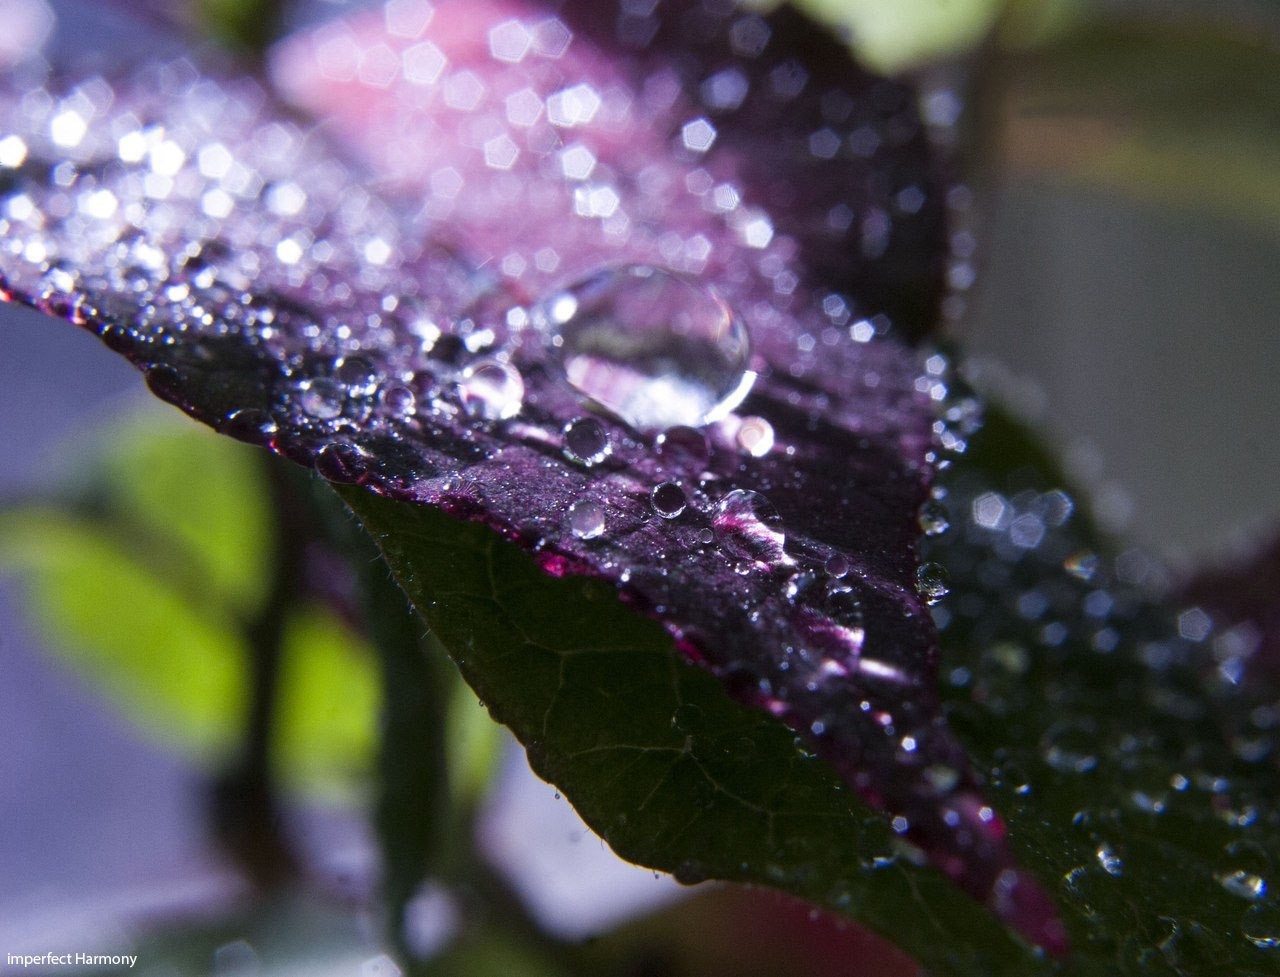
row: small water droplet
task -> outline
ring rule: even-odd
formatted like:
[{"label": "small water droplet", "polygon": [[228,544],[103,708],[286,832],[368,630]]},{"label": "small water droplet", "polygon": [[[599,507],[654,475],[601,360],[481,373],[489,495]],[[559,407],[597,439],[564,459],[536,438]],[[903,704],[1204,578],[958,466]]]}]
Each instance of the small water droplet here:
[{"label": "small water droplet", "polygon": [[1067,773],[1087,773],[1097,768],[1098,758],[1094,751],[1097,740],[1096,732],[1088,725],[1067,721],[1053,725],[1046,733],[1043,754],[1045,761],[1056,770]]},{"label": "small water droplet", "polygon": [[367,462],[367,454],[357,446],[348,442],[331,442],[322,447],[316,456],[314,467],[319,474],[330,481],[339,482],[356,482],[365,471]]},{"label": "small water droplet", "polygon": [[[860,642],[865,635],[862,629],[864,624],[863,604],[856,590],[840,582],[834,581],[827,586],[824,604],[824,608],[833,620],[847,630],[852,628],[857,629],[857,636]],[[850,638],[855,637],[851,632]]]},{"label": "small water droplet", "polygon": [[773,448],[775,439],[772,425],[762,417],[754,416],[744,418],[735,435],[735,441],[740,449],[753,457],[762,457],[768,454]]},{"label": "small water droplet", "polygon": [[417,405],[417,399],[413,390],[405,384],[395,382],[384,385],[379,394],[379,399],[386,410],[392,414],[401,417],[409,417],[416,413]]},{"label": "small water droplet", "polygon": [[683,885],[695,885],[704,881],[710,876],[707,870],[700,862],[694,860],[685,860],[678,864],[673,872],[675,880]]},{"label": "small water droplet", "polygon": [[1109,845],[1103,844],[1095,851],[1095,856],[1099,864],[1107,874],[1113,877],[1120,877],[1124,871],[1124,862]]},{"label": "small water droplet", "polygon": [[1280,949],[1280,905],[1273,901],[1253,906],[1245,913],[1241,928],[1244,936],[1252,944],[1260,949],[1271,950]]},{"label": "small water droplet", "polygon": [[766,497],[754,491],[738,489],[728,493],[716,504],[712,518],[715,535],[723,549],[732,556],[759,565],[790,565],[794,562],[784,551],[785,536],[780,515]]},{"label": "small water droplet", "polygon": [[1267,891],[1267,883],[1261,876],[1242,870],[1237,870],[1217,876],[1218,881],[1226,891],[1238,897],[1254,901],[1258,900],[1264,897]]},{"label": "small water droplet", "polygon": [[612,447],[608,432],[603,424],[595,418],[583,417],[569,422],[563,429],[564,444],[563,449],[566,456],[570,460],[589,467],[601,462],[611,453]]},{"label": "small water droplet", "polygon": [[918,518],[919,525],[923,533],[928,536],[937,536],[946,532],[950,527],[949,515],[945,507],[939,502],[935,500],[929,500],[921,507]]},{"label": "small water droplet", "polygon": [[587,500],[579,500],[570,506],[567,513],[568,528],[575,537],[585,540],[596,538],[603,534],[606,523],[604,511],[597,503]]},{"label": "small water droplet", "polygon": [[262,445],[268,444],[277,434],[278,426],[275,420],[267,411],[249,408],[232,412],[227,417],[219,429],[223,433],[242,441],[253,444]]},{"label": "small water droplet", "polygon": [[372,395],[377,388],[378,378],[376,371],[370,362],[360,357],[347,357],[338,362],[334,370],[334,379],[346,388],[348,395],[359,397]]},{"label": "small water droplet", "polygon": [[339,416],[343,409],[343,391],[337,382],[332,379],[323,377],[301,381],[300,387],[300,405],[305,413],[318,420],[330,420]]},{"label": "small water droplet", "polygon": [[844,554],[836,553],[827,559],[825,566],[826,572],[832,577],[838,579],[843,577],[849,573],[852,568],[850,561]]},{"label": "small water droplet", "polygon": [[684,512],[687,505],[687,500],[683,490],[676,482],[663,482],[653,488],[650,494],[650,502],[653,509],[658,515],[665,519],[674,519],[678,517]]},{"label": "small water droplet", "polygon": [[937,603],[950,592],[948,575],[944,567],[936,563],[926,563],[919,567],[916,578],[918,593],[930,604]]},{"label": "small water droplet", "polygon": [[463,371],[458,386],[459,395],[468,414],[490,420],[503,420],[512,418],[521,410],[525,389],[523,379],[517,369],[510,364],[496,359],[482,359],[471,364]]},{"label": "small water droplet", "polygon": [[602,269],[551,295],[538,306],[534,319],[544,326],[559,354],[568,382],[587,397],[641,431],[654,431],[679,425],[699,427],[725,416],[744,399],[756,376],[748,370],[749,342],[746,328],[718,294],[683,277],[650,266],[630,265]]},{"label": "small water droplet", "polygon": [[161,363],[147,368],[145,375],[145,380],[151,392],[161,399],[173,404],[182,405],[184,384],[182,374],[175,368],[167,364]]}]

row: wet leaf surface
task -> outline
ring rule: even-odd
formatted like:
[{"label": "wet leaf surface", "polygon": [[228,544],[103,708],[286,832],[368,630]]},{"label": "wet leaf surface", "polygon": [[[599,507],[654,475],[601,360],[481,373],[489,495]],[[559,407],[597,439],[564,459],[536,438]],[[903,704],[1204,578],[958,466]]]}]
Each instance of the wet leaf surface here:
[{"label": "wet leaf surface", "polygon": [[973,441],[965,458],[941,482],[953,527],[927,547],[962,583],[942,606],[943,690],[949,720],[990,782],[993,802],[1008,818],[1011,840],[1024,863],[1052,885],[1071,935],[1075,973],[1183,974],[1280,972],[1273,922],[1276,918],[1275,857],[1280,848],[1276,797],[1274,673],[1253,666],[1261,635],[1205,603],[1175,603],[1152,595],[1159,567],[1141,551],[1110,552],[1099,540],[1025,433],[999,415]]},{"label": "wet leaf surface", "polygon": [[[342,490],[491,711],[521,736],[533,761],[621,853],[692,882],[713,876],[769,883],[850,913],[891,935],[939,973],[1030,973],[1043,966],[979,905],[1049,951],[1066,951],[1054,906],[1014,853],[1056,886],[1082,974],[1116,961],[1133,973],[1195,965],[1216,953],[1261,970],[1271,909],[1262,867],[1207,856],[1242,838],[1274,853],[1270,782],[1270,728],[1217,685],[1239,656],[1160,622],[1132,568],[1085,572],[1067,498],[1045,484],[993,488],[991,471],[948,488],[962,505],[937,557],[962,584],[941,611],[952,653],[942,702],[931,604],[948,589],[939,570],[918,560],[917,535],[947,522],[929,505],[935,451],[970,437],[976,404],[952,389],[948,362],[908,348],[938,318],[948,196],[909,89],[859,72],[837,45],[788,12],[767,20],[714,5],[669,4],[656,14],[609,6],[396,3],[286,42],[275,57],[274,84],[329,127],[316,132],[251,82],[207,76],[185,61],[147,65],[128,78],[65,83],[34,64],[17,71],[0,99],[0,271],[5,295],[90,329],[145,371],[151,390],[219,430],[313,467]],[[1075,627],[1102,607],[1101,592],[1120,605],[1111,638]]]},{"label": "wet leaf surface", "polygon": [[[323,476],[481,521],[536,554],[545,572],[603,577],[743,700],[802,732],[853,786],[980,900],[1010,863],[1000,831],[940,718],[932,686],[934,635],[915,581],[916,510],[928,488],[934,407],[946,385],[893,336],[920,332],[937,315],[946,197],[909,89],[856,71],[838,46],[789,12],[769,19],[689,5],[638,18],[587,5],[557,17],[537,6],[396,4],[288,42],[276,57],[278,83],[328,120],[383,181],[376,197],[364,177],[278,111],[252,82],[215,82],[184,62],[150,65],[114,88],[98,78],[64,89],[31,67],[7,100],[5,292],[91,329],[144,370],[152,391],[220,430],[315,467]],[[931,770],[953,771],[941,792]]]},{"label": "wet leaf surface", "polygon": [[493,716],[521,736],[535,772],[562,788],[588,823],[622,856],[672,873],[687,884],[717,877],[781,887],[849,915],[888,935],[937,973],[1036,973],[1037,963],[976,902],[962,897],[939,875],[912,863],[917,859],[812,750],[797,747],[795,734],[765,714],[736,704],[711,675],[673,655],[670,638],[658,624],[637,618],[602,580],[546,576],[531,559],[480,526],[462,526],[431,508],[411,506],[348,487],[340,493],[369,528],[409,593]]}]

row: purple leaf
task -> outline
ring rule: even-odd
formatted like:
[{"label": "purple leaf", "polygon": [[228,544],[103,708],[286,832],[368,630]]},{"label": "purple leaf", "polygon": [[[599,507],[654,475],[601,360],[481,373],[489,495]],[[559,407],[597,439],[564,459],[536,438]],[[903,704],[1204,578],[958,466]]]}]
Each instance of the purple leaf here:
[{"label": "purple leaf", "polygon": [[[787,10],[765,19],[721,3],[669,3],[641,16],[625,4],[439,3],[392,2],[388,7],[285,42],[275,60],[276,85],[341,142],[351,164],[250,82],[213,81],[184,62],[148,66],[116,86],[95,78],[68,89],[30,71],[5,92],[0,114],[4,190],[0,270],[6,295],[89,328],[141,367],[154,392],[226,434],[262,444],[329,477],[484,523],[535,554],[547,573],[598,575],[671,633],[681,651],[719,677],[732,694],[792,726],[936,865],[1035,943],[1062,951],[1061,928],[1042,889],[1013,863],[998,819],[942,717],[935,687],[937,644],[916,562],[917,512],[929,496],[943,368],[926,371],[904,340],[930,328],[940,299],[947,191],[909,88],[859,71],[836,43]],[[925,596],[941,587],[924,568]]]}]

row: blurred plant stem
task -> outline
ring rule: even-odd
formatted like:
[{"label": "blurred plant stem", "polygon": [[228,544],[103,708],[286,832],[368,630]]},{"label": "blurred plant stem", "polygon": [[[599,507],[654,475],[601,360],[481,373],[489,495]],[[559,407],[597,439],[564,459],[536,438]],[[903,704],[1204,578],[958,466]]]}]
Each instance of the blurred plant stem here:
[{"label": "blurred plant stem", "polygon": [[439,875],[450,846],[448,775],[445,736],[450,664],[424,647],[424,627],[379,557],[361,561],[363,607],[370,637],[378,653],[382,676],[383,700],[378,763],[379,789],[375,821],[383,857],[383,896],[390,940],[411,975],[417,972],[405,920],[407,906],[428,878]]},{"label": "blurred plant stem", "polygon": [[578,948],[546,934],[502,875],[493,869],[476,848],[474,830],[478,797],[460,786],[467,773],[448,768],[461,757],[449,749],[450,709],[466,703],[467,697],[455,694],[461,679],[447,655],[409,603],[381,557],[362,538],[349,550],[359,562],[363,610],[368,633],[379,655],[384,689],[378,767],[379,789],[375,822],[383,860],[382,898],[388,939],[408,977],[426,977],[450,972],[454,958],[447,947],[442,957],[423,960],[417,958],[409,917],[412,900],[432,881],[443,884],[460,905],[462,922],[457,939],[474,944],[500,932],[503,942],[529,965],[520,972],[572,975],[586,975]]},{"label": "blurred plant stem", "polygon": [[282,832],[277,789],[272,771],[273,735],[277,720],[285,620],[301,596],[305,564],[305,542],[309,535],[304,508],[299,505],[295,474],[277,459],[264,453],[260,462],[274,520],[271,568],[267,593],[257,613],[243,627],[248,654],[249,695],[244,734],[239,754],[214,783],[211,810],[216,836],[257,886],[269,889],[295,877],[299,866]]}]

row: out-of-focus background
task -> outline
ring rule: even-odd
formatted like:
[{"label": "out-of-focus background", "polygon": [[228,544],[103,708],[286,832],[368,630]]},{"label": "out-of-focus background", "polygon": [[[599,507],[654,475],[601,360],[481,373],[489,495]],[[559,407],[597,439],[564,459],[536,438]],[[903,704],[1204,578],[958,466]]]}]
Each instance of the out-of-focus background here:
[{"label": "out-of-focus background", "polygon": [[[955,328],[980,386],[1040,426],[1114,533],[1163,557],[1176,569],[1240,557],[1280,527],[1280,451],[1276,444],[1280,319],[1280,7],[1273,3],[953,0],[811,0],[810,6],[854,31],[865,57],[893,69],[941,58],[949,67],[928,72],[929,85],[958,84],[970,91],[961,169],[968,174],[974,203],[953,264]],[[120,706],[39,617],[25,579],[0,575],[0,904],[0,952],[39,953],[62,947],[109,953],[136,946],[160,923],[233,915],[245,882],[209,841],[204,815],[209,773],[154,715]],[[28,501],[83,478],[88,459],[110,457],[119,425],[173,412],[150,399],[133,368],[70,326],[5,306],[0,315],[0,501]],[[483,844],[546,925],[571,938],[599,932],[686,891],[615,860],[514,752],[503,762],[481,823]],[[343,786],[301,791],[290,808],[293,826],[330,886],[355,906],[370,883],[374,855],[358,776]],[[281,956],[325,959],[331,973],[389,973],[390,963],[370,954],[374,920],[338,908],[280,906]],[[37,45],[50,25],[44,3],[0,0],[0,22],[17,25],[0,59]],[[211,973],[270,972],[266,940],[212,946]],[[109,7],[88,5],[60,23],[53,44],[74,45],[79,31],[120,29]],[[426,945],[457,925],[457,907],[424,892],[419,935]],[[946,117],[958,104],[939,89],[934,112]]]}]

